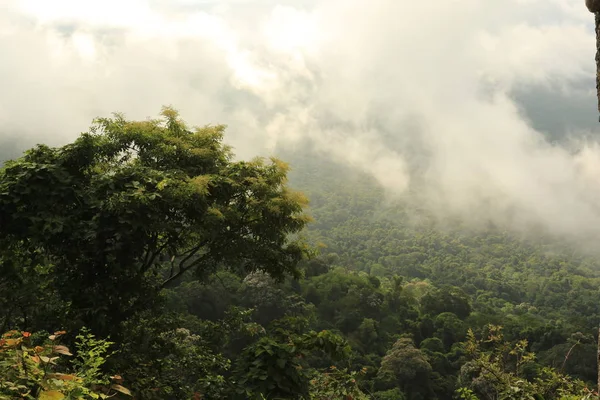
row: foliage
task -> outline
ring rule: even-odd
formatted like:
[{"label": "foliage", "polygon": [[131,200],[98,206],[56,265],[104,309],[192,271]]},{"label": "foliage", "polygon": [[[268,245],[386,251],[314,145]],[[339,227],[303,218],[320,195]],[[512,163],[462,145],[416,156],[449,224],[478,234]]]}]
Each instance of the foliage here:
[{"label": "foliage", "polygon": [[84,330],[77,337],[77,359],[66,362],[60,356],[73,356],[66,346],[59,344],[59,337],[66,332],[57,332],[52,335],[32,334],[28,332],[9,331],[3,334],[0,343],[0,399],[15,399],[13,398],[52,400],[69,399],[108,399],[119,393],[129,395],[129,390],[120,385],[121,377],[109,377],[100,373],[100,368],[104,364],[110,342],[95,339],[88,331]]},{"label": "foliage", "polygon": [[253,324],[245,324],[238,313],[233,312],[226,320],[219,323],[212,323],[165,313],[158,317],[145,315],[130,321],[124,329],[128,334],[122,345],[122,354],[116,366],[131,383],[131,387],[137,395],[144,399],[191,398],[196,394],[200,394],[206,399],[225,399],[232,386],[225,376],[230,368],[231,362],[222,352],[224,343],[228,343],[228,337],[235,330],[253,329]]},{"label": "foliage", "polygon": [[[39,333],[26,338],[20,332],[1,345],[2,394],[9,397],[21,389],[34,399],[40,390],[72,390],[61,395],[113,395],[123,379],[137,400],[175,399],[276,398],[426,400],[521,398],[574,400],[595,398],[586,390],[596,379],[596,336],[599,313],[600,263],[595,255],[536,230],[517,237],[483,221],[475,227],[456,220],[441,221],[428,214],[415,198],[389,199],[375,181],[363,173],[348,170],[299,145],[297,153],[283,153],[294,169],[278,160],[236,161],[223,141],[224,126],[188,129],[173,109],[165,108],[158,120],[130,121],[120,115],[96,120],[94,126],[73,143],[57,148],[38,146],[0,169],[0,328],[29,332],[65,329],[80,335],[58,335],[66,347],[74,349],[75,358],[53,353],[56,345]],[[306,199],[290,187],[300,188],[310,195],[313,223],[307,226]],[[51,362],[32,360],[38,345]],[[90,332],[113,341],[97,340]]]},{"label": "foliage", "polygon": [[[229,367],[229,361],[220,354],[214,353],[201,343],[201,337],[192,333],[186,328],[177,328],[179,329],[162,333],[160,339],[164,341],[163,348],[167,354],[157,362],[161,372],[159,380],[163,389],[155,393],[161,397],[185,398],[194,393],[202,393],[205,398],[218,400],[225,390],[225,378],[217,372],[226,371]],[[187,373],[182,375],[181,370],[193,371],[193,374]],[[171,390],[163,390],[168,387]]]},{"label": "foliage", "polygon": [[428,359],[419,349],[415,348],[413,341],[408,338],[400,338],[394,343],[392,347],[383,358],[381,362],[381,366],[378,372],[378,379],[390,388],[399,387],[405,392],[419,392],[428,395],[429,387],[429,379],[432,369]]},{"label": "foliage", "polygon": [[286,274],[299,275],[296,266],[308,249],[300,242],[289,239],[290,235],[299,232],[306,224],[307,218],[302,212],[306,199],[286,186],[287,165],[274,158],[268,164],[261,159],[233,162],[231,152],[222,143],[224,126],[203,127],[190,130],[172,108],[163,108],[162,119],[143,121],[128,121],[121,115],[96,120],[89,133],[84,133],[74,142],[61,148],[37,147],[26,152],[24,157],[7,163],[0,173],[0,262],[17,264],[17,280],[24,272],[23,268],[31,261],[49,270],[50,286],[64,302],[68,302],[68,320],[92,327],[95,332],[108,332],[115,324],[136,312],[151,307],[161,289],[174,283],[189,271],[201,276],[222,265],[235,270],[248,272],[262,270],[279,279]]},{"label": "foliage", "polygon": [[[311,379],[315,373],[305,361],[311,352],[319,351],[335,358],[342,358],[347,357],[350,349],[341,337],[328,331],[317,332],[313,331],[300,335],[277,327],[272,335],[263,337],[245,349],[237,367],[237,383],[239,387],[238,392],[245,398],[258,398],[262,396],[268,399],[276,398],[297,399],[309,398]],[[341,387],[331,390],[344,391],[349,390],[338,379],[331,382]],[[319,380],[313,380],[313,385],[325,384]],[[313,389],[319,394],[319,389]]]},{"label": "foliage", "polygon": [[364,400],[369,398],[358,388],[357,378],[359,374],[364,375],[366,371],[364,369],[360,372],[352,371],[350,372],[346,369],[340,369],[333,366],[327,371],[317,372],[315,377],[310,381],[309,398],[315,400],[327,400],[331,399],[350,400]]},{"label": "foliage", "polygon": [[502,332],[502,327],[490,325],[488,336],[483,340],[477,340],[473,332],[469,330],[466,349],[472,360],[464,365],[461,370],[461,381],[466,385],[458,391],[460,398],[467,399],[471,398],[492,399],[563,399],[576,397],[580,399],[590,399],[592,394],[581,381],[574,380],[550,368],[541,368],[533,379],[526,379],[525,368],[535,362],[535,355],[527,350],[527,340],[521,340],[513,344],[505,341]]}]

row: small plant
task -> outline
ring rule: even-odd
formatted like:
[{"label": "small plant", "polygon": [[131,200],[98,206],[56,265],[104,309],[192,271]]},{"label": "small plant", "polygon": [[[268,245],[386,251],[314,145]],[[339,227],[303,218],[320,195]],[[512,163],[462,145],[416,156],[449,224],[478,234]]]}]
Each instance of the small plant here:
[{"label": "small plant", "polygon": [[498,399],[536,399],[577,400],[598,399],[586,387],[584,382],[567,376],[556,370],[547,367],[541,368],[535,377],[528,379],[523,372],[524,367],[535,362],[535,354],[527,350],[528,344],[526,340],[521,340],[516,343],[505,341],[501,326],[487,325],[488,335],[483,339],[477,339],[471,329],[468,333],[465,349],[471,360],[463,365],[459,382],[462,386],[454,393],[457,399],[469,400],[493,398]]},{"label": "small plant", "polygon": [[29,399],[50,400],[73,399],[107,399],[120,393],[130,395],[129,390],[120,385],[120,377],[104,377],[99,369],[105,363],[110,342],[95,339],[87,330],[83,330],[77,337],[78,358],[69,362],[63,356],[74,356],[66,346],[59,344],[60,337],[67,332],[61,331],[45,337],[40,334],[33,335],[28,332],[10,331],[3,334],[0,340],[0,399]]}]

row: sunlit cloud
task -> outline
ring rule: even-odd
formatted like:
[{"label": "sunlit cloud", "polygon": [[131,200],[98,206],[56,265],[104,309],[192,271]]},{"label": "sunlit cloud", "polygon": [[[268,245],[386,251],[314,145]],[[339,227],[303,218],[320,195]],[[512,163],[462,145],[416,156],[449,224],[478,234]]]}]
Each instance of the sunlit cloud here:
[{"label": "sunlit cloud", "polygon": [[[120,110],[132,118],[144,118],[157,112],[162,104],[174,104],[192,124],[228,123],[227,141],[233,144],[239,157],[245,158],[301,142],[350,168],[369,172],[394,198],[416,192],[417,201],[440,216],[457,215],[479,221],[492,221],[516,229],[538,223],[559,234],[600,236],[600,184],[595,173],[600,170],[600,147],[593,141],[579,143],[579,153],[562,144],[552,144],[533,125],[513,94],[531,87],[560,88],[563,98],[588,92],[593,102],[595,69],[593,19],[580,0],[465,0],[429,2],[406,0],[318,0],[212,1],[188,0],[76,1],[6,0],[5,12],[0,13],[0,77],[3,90],[0,94],[0,136],[16,135],[27,144],[40,140],[56,145],[72,139],[97,116]],[[569,132],[576,132],[583,122],[570,118]]]}]

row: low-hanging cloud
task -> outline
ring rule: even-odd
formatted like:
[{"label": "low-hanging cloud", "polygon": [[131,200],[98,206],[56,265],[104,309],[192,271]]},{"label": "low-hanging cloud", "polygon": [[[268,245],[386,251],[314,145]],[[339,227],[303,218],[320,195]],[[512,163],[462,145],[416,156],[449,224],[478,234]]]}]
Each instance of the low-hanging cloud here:
[{"label": "low-hanging cloud", "polygon": [[511,93],[525,86],[558,87],[565,92],[585,81],[590,93],[594,90],[594,21],[581,0],[414,0],[163,1],[151,0],[88,2],[75,1],[8,0],[0,18],[0,133],[5,139],[16,133],[23,142],[63,143],[85,129],[92,118],[119,110],[134,118],[144,118],[164,104],[174,104],[192,124],[226,123],[230,126],[228,139],[242,158],[308,139],[315,149],[341,162],[369,173],[395,197],[414,191],[420,203],[439,215],[467,216],[516,228],[539,224],[557,234],[600,237],[600,145],[594,141],[580,142],[578,149],[550,143],[528,120]]}]

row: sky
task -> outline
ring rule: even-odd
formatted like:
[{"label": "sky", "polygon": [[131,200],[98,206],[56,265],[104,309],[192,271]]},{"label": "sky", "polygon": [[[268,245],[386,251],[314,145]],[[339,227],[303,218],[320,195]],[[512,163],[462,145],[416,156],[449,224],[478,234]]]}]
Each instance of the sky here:
[{"label": "sky", "polygon": [[593,18],[581,0],[102,0],[0,0],[0,143],[61,145],[87,129],[92,119],[118,111],[135,120],[155,116],[163,105],[172,104],[190,124],[228,124],[226,139],[242,159],[306,141],[319,152],[349,167],[371,174],[394,199],[412,193],[437,214],[493,221],[515,230],[537,223],[560,235],[600,238],[600,142],[596,139],[599,128],[595,96],[595,45]]}]

